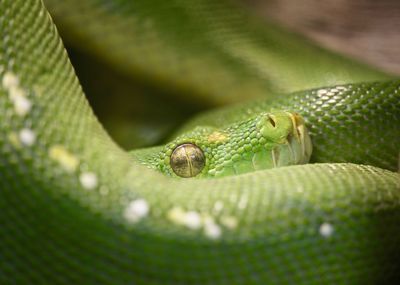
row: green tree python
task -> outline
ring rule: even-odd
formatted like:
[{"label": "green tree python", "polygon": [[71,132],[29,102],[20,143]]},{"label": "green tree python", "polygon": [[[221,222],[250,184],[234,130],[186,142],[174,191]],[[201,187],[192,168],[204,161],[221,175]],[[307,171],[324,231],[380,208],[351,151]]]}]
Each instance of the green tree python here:
[{"label": "green tree python", "polygon": [[[184,1],[71,0],[65,1],[46,0],[44,5],[40,0],[0,0],[0,284],[394,284],[400,277],[400,176],[397,172],[400,140],[400,82],[381,72],[323,50],[272,25],[261,25],[232,1]],[[182,98],[196,101],[209,100],[213,106],[230,105],[198,116],[181,128],[166,145],[129,152],[118,146],[110,137],[94,115],[85,97],[46,7],[75,45],[91,51],[110,65],[172,91]]]}]

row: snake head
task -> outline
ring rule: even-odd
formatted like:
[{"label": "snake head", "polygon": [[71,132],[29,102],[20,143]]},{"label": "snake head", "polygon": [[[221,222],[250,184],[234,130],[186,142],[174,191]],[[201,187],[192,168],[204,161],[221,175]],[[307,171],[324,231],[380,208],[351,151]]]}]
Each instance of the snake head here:
[{"label": "snake head", "polygon": [[168,144],[160,151],[152,161],[153,166],[168,175],[187,178],[192,177],[203,178],[233,175],[259,170],[295,164],[308,163],[311,153],[311,141],[303,120],[301,116],[295,113],[282,111],[259,114],[242,121],[219,128],[211,127],[197,127],[191,131],[184,133]]}]

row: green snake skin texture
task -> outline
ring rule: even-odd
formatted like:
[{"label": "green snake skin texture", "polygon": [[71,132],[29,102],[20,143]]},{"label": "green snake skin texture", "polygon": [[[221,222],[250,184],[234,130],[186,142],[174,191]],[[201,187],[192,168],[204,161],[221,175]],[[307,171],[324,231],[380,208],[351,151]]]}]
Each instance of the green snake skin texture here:
[{"label": "green snake skin texture", "polygon": [[[245,118],[251,113],[275,109],[298,112],[304,117],[313,141],[313,162],[330,162],[285,167],[214,179],[173,179],[141,165],[111,139],[98,121],[85,98],[52,20],[40,0],[0,0],[0,284],[305,284],[395,284],[400,277],[400,174],[396,173],[399,153],[400,81],[345,84],[359,81],[386,78],[382,74],[348,64],[355,76],[343,73],[337,82],[341,86],[329,87],[296,85],[296,89],[313,87],[317,89],[235,106],[203,115],[189,123],[183,130],[198,124],[216,126]],[[191,45],[183,47],[214,63],[229,80],[220,85],[212,83],[198,94],[216,93],[227,88],[245,88],[238,83],[230,85],[238,76],[229,64],[218,60],[218,55],[197,50]],[[161,69],[148,62],[161,83],[173,77],[177,86],[184,91],[193,89],[209,75],[208,81],[221,75],[199,68],[200,80],[188,76],[188,83],[172,71],[160,74]],[[106,7],[123,18],[130,10],[129,1],[116,1]],[[258,85],[262,78],[251,79],[251,71],[243,71],[249,78],[247,91],[276,90]],[[326,53],[327,67],[316,66],[315,74],[324,73],[332,65],[332,73],[337,75],[334,56]],[[206,1],[195,1],[202,4],[199,14],[207,22],[206,12],[215,6]],[[136,10],[146,15],[152,11],[145,1],[131,1],[140,4]],[[127,62],[127,68],[146,73],[140,66]],[[157,24],[149,25],[161,33],[162,16]],[[82,1],[82,7],[87,3],[104,4],[108,1]],[[164,49],[162,45],[149,48],[150,53]],[[220,98],[215,103],[240,101]],[[123,44],[116,35],[113,40],[116,46]],[[173,27],[173,20],[166,22],[165,29]],[[199,34],[199,42],[210,33]],[[205,51],[212,48],[212,44],[203,46]],[[165,52],[173,54],[179,50],[170,49]],[[120,52],[120,61],[127,55]],[[229,29],[224,36],[229,38]]]},{"label": "green snake skin texture", "polygon": [[[237,102],[242,102],[244,98],[264,98],[274,92],[289,92],[323,86],[366,81],[388,79],[387,75],[316,47],[296,36],[271,25],[261,25],[240,7],[235,6],[232,1],[194,0],[189,3],[184,0],[172,0],[167,2],[162,0],[140,1],[115,0],[111,1],[97,0],[68,0],[64,1],[46,0],[45,4],[52,13],[71,44],[99,55],[102,60],[127,72],[138,74],[144,78],[150,73],[153,81],[159,82],[169,88],[177,89],[184,98],[191,94],[190,100],[202,101],[206,100],[215,105]],[[83,22],[87,28],[81,28]]]},{"label": "green snake skin texture", "polygon": [[215,127],[242,120],[255,113],[266,112],[283,109],[298,112],[305,120],[313,142],[312,162],[350,162],[373,165],[394,171],[398,170],[400,136],[400,96],[399,81],[392,81],[388,82],[366,83],[354,85],[345,85],[294,93],[278,99],[257,101],[233,106],[201,115],[184,126],[180,132],[188,131],[198,125],[214,126]]}]

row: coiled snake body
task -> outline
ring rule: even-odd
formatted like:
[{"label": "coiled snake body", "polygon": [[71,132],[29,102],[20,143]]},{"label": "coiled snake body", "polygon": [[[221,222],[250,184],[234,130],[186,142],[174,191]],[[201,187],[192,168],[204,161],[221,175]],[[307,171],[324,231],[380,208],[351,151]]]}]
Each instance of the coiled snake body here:
[{"label": "coiled snake body", "polygon": [[[164,84],[199,98],[217,94],[213,99],[216,103],[239,102],[241,95],[259,99],[255,102],[244,103],[202,115],[187,124],[180,133],[181,139],[197,125],[215,129],[247,120],[256,114],[293,111],[303,118],[314,146],[310,164],[288,166],[204,179],[171,177],[141,165],[139,156],[149,155],[152,149],[130,154],[116,145],[94,116],[83,94],[57,32],[40,0],[0,0],[0,284],[393,284],[400,274],[400,177],[397,173],[400,131],[400,80],[380,81],[388,76],[312,47],[298,38],[269,30],[265,38],[255,24],[243,24],[244,14],[226,2],[200,1],[187,2],[139,1],[45,1],[56,17],[62,12],[71,16],[59,17],[68,26],[77,21],[85,27],[71,32],[71,36],[89,38],[84,44],[105,57],[105,61],[121,65],[126,72],[153,74],[157,84]],[[306,90],[262,100],[260,93]],[[110,26],[99,35],[102,20],[115,22],[115,26]],[[67,13],[69,8],[85,14],[90,9],[85,19]],[[130,26],[135,32],[117,35],[116,30],[127,31]],[[246,129],[234,129],[246,138]],[[142,61],[140,51],[151,55]],[[266,67],[265,61],[274,66],[273,72]],[[153,21],[141,24],[145,16]],[[251,151],[244,143],[243,152]],[[215,140],[225,138],[217,133]]]}]

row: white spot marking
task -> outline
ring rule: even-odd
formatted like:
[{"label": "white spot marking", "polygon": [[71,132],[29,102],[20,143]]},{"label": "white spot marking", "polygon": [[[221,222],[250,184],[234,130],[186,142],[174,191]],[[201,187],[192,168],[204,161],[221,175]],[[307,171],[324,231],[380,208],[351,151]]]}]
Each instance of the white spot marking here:
[{"label": "white spot marking", "polygon": [[317,91],[317,95],[321,96],[322,95],[326,94],[328,91],[325,89],[321,89]]},{"label": "white spot marking", "polygon": [[341,90],[346,90],[349,89],[344,86],[336,86],[336,89]]},{"label": "white spot marking", "polygon": [[36,139],[36,137],[35,133],[31,130],[27,128],[23,128],[19,133],[19,138],[22,144],[26,146],[30,146],[33,145]]},{"label": "white spot marking", "polygon": [[59,163],[66,171],[71,172],[75,171],[79,163],[79,162],[78,158],[65,149],[65,147],[61,145],[53,145],[49,150],[49,154],[50,158],[51,158]]},{"label": "white spot marking", "polygon": [[204,226],[204,232],[207,237],[211,239],[216,239],[220,238],[220,237],[222,233],[220,226],[219,226],[213,222],[206,222]]},{"label": "white spot marking", "polygon": [[26,97],[26,91],[20,87],[20,83],[18,77],[12,73],[11,72],[7,72],[4,76],[2,82],[3,85],[6,90],[8,90],[11,101],[14,103],[14,107],[17,114],[21,116],[25,116],[30,110],[32,106],[32,104]]},{"label": "white spot marking", "polygon": [[8,88],[10,99],[14,102],[19,98],[24,97],[24,99],[27,94],[26,94],[25,90],[24,90],[19,86],[14,86],[9,89]]},{"label": "white spot marking", "polygon": [[98,183],[97,175],[95,173],[91,172],[84,172],[80,175],[79,179],[81,184],[85,189],[90,190],[91,190],[97,187]]},{"label": "white spot marking", "polygon": [[168,213],[168,219],[177,224],[182,225],[194,230],[200,229],[202,225],[202,218],[199,213],[195,211],[190,211],[186,212],[181,208],[177,207],[173,207]]},{"label": "white spot marking", "polygon": [[332,235],[334,231],[334,227],[329,223],[325,223],[327,222],[320,224],[319,231],[320,235],[326,238],[328,238]]},{"label": "white spot marking", "polygon": [[[167,216],[169,220],[179,225],[185,226],[193,230],[197,230],[203,227],[204,231],[204,234],[208,237],[212,239],[217,239],[221,236],[222,232],[221,227],[215,223],[214,219],[210,216],[206,214],[200,214],[195,211],[185,211],[179,207],[174,207],[169,211]],[[227,227],[231,226],[232,227],[236,227],[235,221],[229,220],[225,220]]]},{"label": "white spot marking", "polygon": [[184,224],[185,214],[184,210],[183,209],[178,207],[175,207],[170,210],[169,210],[167,215],[168,219],[177,224]]},{"label": "white spot marking", "polygon": [[11,72],[6,72],[3,77],[2,84],[5,89],[10,89],[19,85],[19,81],[18,77]]},{"label": "white spot marking", "polygon": [[26,97],[22,96],[16,96],[14,100],[14,104],[15,110],[18,115],[23,116],[27,114],[30,110],[32,106],[32,103]]},{"label": "white spot marking", "polygon": [[202,225],[202,221],[200,216],[197,212],[193,211],[188,211],[190,212],[186,212],[184,219],[184,224],[189,228],[194,230],[199,229]]},{"label": "white spot marking", "polygon": [[135,223],[142,219],[143,218],[148,215],[150,208],[146,200],[142,199],[138,199],[133,201],[127,206],[127,207],[124,212],[124,218],[129,221],[127,222]]}]

